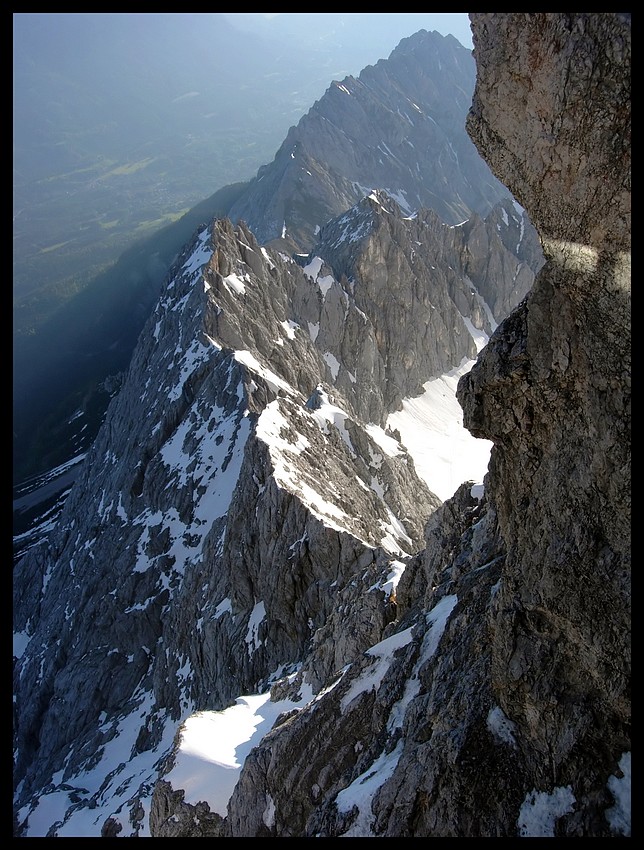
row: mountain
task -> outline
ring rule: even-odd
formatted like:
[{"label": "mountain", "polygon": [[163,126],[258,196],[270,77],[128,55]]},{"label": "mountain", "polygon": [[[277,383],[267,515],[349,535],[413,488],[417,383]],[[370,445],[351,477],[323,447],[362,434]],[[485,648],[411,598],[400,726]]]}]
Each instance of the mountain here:
[{"label": "mountain", "polygon": [[[315,653],[319,682],[376,639],[395,608],[391,602],[383,612],[380,583],[422,547],[424,521],[442,502],[418,475],[412,455],[403,442],[404,418],[393,429],[387,420],[433,378],[468,368],[496,322],[462,263],[480,242],[481,221],[457,228],[443,224],[431,210],[407,219],[386,193],[375,193],[323,228],[314,252],[297,259],[260,245],[248,227],[220,219],[202,230],[180,256],[164,293],[141,336],[125,382],[111,404],[104,427],[88,453],[47,545],[33,548],[16,566],[16,623],[28,645],[22,657],[18,775],[27,800],[45,775],[54,775],[60,758],[67,760],[66,786],[87,770],[85,738],[123,739],[115,724],[131,724],[139,694],[153,701],[143,723],[173,729],[182,715],[202,705],[221,709],[283,664],[299,664],[315,632],[326,637]],[[335,620],[335,593],[373,597],[374,612],[360,625]],[[497,256],[503,254],[498,223],[504,219],[519,233],[523,216],[510,204],[494,216],[484,245],[498,238]],[[40,644],[39,633],[60,636],[45,676],[29,649]],[[239,655],[240,627],[250,635],[261,610],[264,621],[260,652]],[[57,601],[36,627],[33,615],[50,593]],[[174,677],[174,659],[181,657],[192,672],[185,682]],[[27,696],[27,690],[55,699],[54,714]],[[145,736],[133,749],[156,750],[162,741]],[[117,767],[108,756],[96,765],[105,777]],[[58,691],[62,680],[73,681],[74,701]],[[370,566],[367,586],[356,582],[356,569]],[[520,276],[528,288],[534,276],[526,264]],[[51,743],[33,750],[34,735]],[[48,733],[50,722],[68,733]],[[86,676],[88,656],[96,675]],[[152,649],[163,644],[163,660]],[[196,634],[191,623],[204,620]]]},{"label": "mountain", "polygon": [[[58,309],[53,317],[45,320],[37,334],[18,334],[14,339],[14,408],[14,483],[22,483],[30,475],[49,471],[55,465],[78,455],[65,440],[51,437],[81,412],[81,426],[94,437],[98,426],[87,410],[97,401],[96,385],[106,381],[113,382],[116,375],[125,370],[144,323],[155,305],[169,268],[199,225],[215,216],[225,214],[235,194],[242,190],[244,184],[235,184],[221,189],[195,206],[178,220],[138,243],[123,253],[112,267],[96,277],[85,289]],[[23,308],[14,309],[14,318],[20,323]],[[99,403],[99,424],[107,404]],[[26,310],[33,311],[33,302]]]},{"label": "mountain", "polygon": [[[464,43],[471,44],[467,15],[378,13],[264,15],[229,13],[41,13],[13,13],[13,227],[14,485],[73,460],[72,447],[96,435],[95,423],[104,412],[107,396],[99,388],[125,366],[175,255],[201,221],[226,212],[218,206],[196,222],[193,217],[204,199],[235,182],[248,180],[271,158],[291,125],[323,94],[332,79],[340,79],[389,54],[401,38],[435,22],[461,23]],[[55,437],[71,431],[68,421],[80,410],[89,414],[81,439]],[[128,315],[123,334],[114,329],[113,314]],[[169,246],[179,238],[174,250],[159,248],[161,238]],[[89,325],[97,332],[85,338]]]},{"label": "mountain", "polygon": [[400,40],[422,28],[451,27],[466,47],[472,43],[466,14],[398,13],[293,13],[270,16],[233,13],[42,12],[13,14],[13,79],[14,301],[23,309],[15,334],[37,329],[45,311],[48,316],[118,258],[124,250],[173,221],[219,187],[250,178],[274,152],[287,131],[334,80],[359,71],[366,65],[388,55]]},{"label": "mountain", "polygon": [[351,77],[335,83],[288,134],[271,164],[260,168],[254,181],[233,205],[229,214],[232,220],[243,219],[263,243],[282,238],[292,250],[309,250],[321,225],[357,202],[373,187],[385,188],[409,212],[425,206],[434,209],[445,222],[457,225],[475,212],[485,215],[495,203],[508,195],[507,190],[492,174],[464,130],[477,71],[471,53],[452,38],[423,30],[401,41],[388,59],[366,67],[357,78]]},{"label": "mountain", "polygon": [[[343,32],[360,50],[329,37],[320,45],[302,37],[309,16],[280,16],[261,32],[239,27],[240,15],[219,13],[45,12],[13,14],[14,299],[38,292],[61,299],[86,284],[139,238],[149,235],[225,184],[249,179],[272,154],[290,127],[337,76],[359,71],[366,64],[388,54],[401,38],[427,25],[433,16],[382,15],[382,22],[390,25],[388,37],[361,36],[365,15],[345,16]],[[300,28],[299,38],[291,31],[296,22]]]},{"label": "mountain", "polygon": [[[258,240],[246,222],[220,218],[199,229],[175,263],[52,534],[17,563],[14,581],[14,836],[203,837],[606,837],[630,835],[630,533],[630,278],[630,16],[586,13],[472,14],[478,80],[467,124],[471,136],[534,222],[546,254],[535,274],[516,248],[530,233],[524,211],[508,198],[486,215],[451,224],[429,209],[409,214],[380,186],[321,226],[313,247],[294,255]],[[436,462],[421,474],[404,425],[423,411],[421,390],[446,403],[448,381],[459,377],[457,393],[469,431],[493,444],[484,481],[458,481],[444,500],[431,489]],[[489,306],[494,299],[513,310],[504,319]]]},{"label": "mountain", "polygon": [[[465,133],[465,119],[476,79],[472,55],[453,38],[422,30],[402,42],[388,58],[364,69],[357,80],[350,78],[331,86],[294,127],[274,159],[250,183],[222,189],[185,216],[122,257],[118,264],[75,298],[45,326],[43,335],[23,337],[14,349],[14,458],[17,507],[29,507],[14,514],[18,553],[39,538],[38,528],[50,528],[51,516],[81,454],[95,436],[110,397],[104,386],[114,386],[127,366],[134,344],[155,302],[165,274],[194,227],[216,215],[228,215],[233,220],[245,219],[261,243],[267,241],[288,253],[310,251],[316,230],[376,189],[386,188],[408,213],[426,204],[438,211],[442,219],[455,225],[471,218],[470,228],[510,194],[490,171]],[[503,269],[499,268],[499,283],[484,292],[498,322],[516,302],[496,300],[506,280],[525,263],[532,269],[527,279],[517,278],[517,291],[525,294],[542,259],[538,238],[528,221],[518,227],[498,224],[512,253]],[[471,250],[491,269],[470,269],[479,287],[494,265],[505,262],[480,230],[481,245]],[[291,135],[298,138],[298,158],[291,159]],[[26,482],[25,478],[46,473],[44,491],[39,477]],[[359,158],[347,156],[348,147],[362,152]],[[279,229],[275,231],[275,210],[280,208]],[[288,239],[280,238],[285,221],[288,225]],[[336,132],[319,132],[326,125],[336,128]],[[53,493],[55,480],[62,485]],[[347,86],[356,91],[347,97]],[[37,501],[43,491],[47,500]]]}]

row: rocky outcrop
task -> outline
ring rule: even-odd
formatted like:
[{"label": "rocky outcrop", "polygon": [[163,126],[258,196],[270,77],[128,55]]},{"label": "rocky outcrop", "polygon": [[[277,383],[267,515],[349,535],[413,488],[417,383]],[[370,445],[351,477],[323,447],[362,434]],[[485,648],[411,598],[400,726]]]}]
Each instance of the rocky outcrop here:
[{"label": "rocky outcrop", "polygon": [[[524,304],[498,330],[480,361],[458,388],[467,428],[494,441],[488,480],[508,554],[507,572],[497,594],[499,623],[492,640],[492,670],[499,702],[525,741],[528,772],[544,772],[546,758],[551,774],[548,786],[569,786],[578,802],[561,824],[561,835],[609,834],[599,815],[611,800],[605,789],[610,774],[619,774],[622,755],[630,750],[630,513],[630,22],[625,15],[508,15],[501,28],[486,14],[472,19],[480,81],[467,127],[500,178],[507,180],[541,233],[546,262]],[[513,72],[499,73],[499,59],[513,51]],[[505,141],[503,153],[495,140],[500,135]]]},{"label": "rocky outcrop", "polygon": [[470,218],[474,212],[485,217],[497,202],[508,196],[507,190],[492,174],[465,131],[465,121],[474,87],[476,69],[471,53],[453,38],[422,30],[411,37],[403,39],[387,59],[365,68],[359,76],[333,82],[323,97],[292,127],[272,162],[262,167],[241,198],[232,207],[229,214],[234,221],[245,220],[261,243],[272,242],[289,251],[311,251],[321,227],[359,201],[373,189],[384,189],[409,213],[423,207],[434,209],[443,222],[454,225]]}]

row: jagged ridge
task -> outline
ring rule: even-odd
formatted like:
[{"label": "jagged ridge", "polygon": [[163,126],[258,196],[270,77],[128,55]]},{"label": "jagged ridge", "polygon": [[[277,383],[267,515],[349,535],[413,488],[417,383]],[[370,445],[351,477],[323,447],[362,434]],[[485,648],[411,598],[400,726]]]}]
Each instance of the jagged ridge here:
[{"label": "jagged ridge", "polygon": [[[481,229],[446,228],[430,213],[408,223],[378,194],[320,234],[319,250],[298,262],[260,247],[246,227],[219,221],[185,253],[139,349],[51,545],[21,561],[17,622],[30,639],[17,669],[19,822],[45,790],[66,794],[68,827],[89,815],[95,833],[145,835],[147,816],[153,836],[505,836],[551,834],[580,835],[629,834],[620,783],[628,778],[627,623],[628,595],[626,395],[630,353],[625,339],[614,345],[624,318],[626,226],[616,205],[595,233],[621,234],[618,242],[593,242],[590,252],[550,244],[548,264],[520,308],[501,324],[460,393],[471,429],[496,441],[485,492],[466,483],[442,507],[416,475],[410,456],[386,425],[401,372],[386,362],[401,333],[377,296],[385,281],[414,295],[419,273],[401,273],[417,254],[425,272],[435,252],[469,262],[452,247]],[[253,693],[283,712],[249,755],[222,811],[185,802],[178,773],[181,734],[172,745],[177,720]],[[607,43],[624,50],[612,81],[622,86],[615,110],[621,115],[629,31],[619,16],[515,15],[473,16],[477,38],[550,58],[551,93],[561,90],[561,79],[579,81]],[[431,308],[424,300],[432,284],[455,332],[449,343],[459,356],[494,314],[480,296],[490,264],[478,258],[479,285],[461,274],[424,275],[428,287],[417,294],[419,315]],[[109,743],[131,740],[130,762],[115,765]],[[612,452],[608,465],[587,434],[594,426]],[[367,397],[351,389],[369,383],[371,373],[374,416],[363,417]],[[356,343],[374,369],[357,372]],[[165,781],[142,762],[153,752]],[[348,221],[362,224],[361,239],[351,242]],[[515,263],[503,291],[517,293]],[[415,364],[408,385],[423,381],[423,366]],[[536,802],[547,808],[546,824],[535,822]],[[557,482],[563,457],[570,491]],[[572,325],[581,329],[567,349],[563,343]],[[545,51],[571,41],[583,50]],[[500,67],[483,62],[483,71],[495,79]],[[50,834],[65,835],[66,825],[52,822]],[[344,338],[353,361],[339,360]],[[510,86],[518,71],[500,66]],[[352,804],[351,791],[361,792],[362,810]],[[589,580],[586,562],[599,568]]]},{"label": "jagged ridge", "polygon": [[386,189],[408,214],[422,207],[432,208],[447,224],[457,224],[469,218],[474,211],[485,217],[494,205],[508,194],[483,161],[464,129],[477,72],[470,52],[453,39],[423,30],[401,41],[389,58],[364,69],[359,76],[333,82],[325,94],[289,132],[271,164],[261,167],[255,179],[229,212],[232,221],[245,220],[262,244],[276,240],[290,251],[310,251],[322,226],[358,202],[374,188]]},{"label": "jagged ridge", "polygon": [[[242,693],[265,686],[270,672],[310,655],[308,681],[318,689],[339,668],[377,639],[396,611],[390,600],[392,565],[420,550],[425,519],[441,503],[417,476],[411,456],[393,433],[385,431],[388,413],[413,387],[477,352],[467,324],[489,326],[489,318],[466,275],[437,271],[419,288],[420,258],[449,253],[456,268],[464,246],[454,243],[453,228],[407,220],[385,195],[375,196],[329,227],[316,247],[343,266],[339,274],[316,253],[298,262],[260,246],[246,227],[222,220],[201,231],[181,258],[135,353],[126,382],[115,400],[51,541],[19,563],[16,624],[30,641],[22,659],[18,700],[19,754],[16,769],[24,800],[66,763],[65,782],[73,788],[75,772],[88,770],[85,752],[103,775],[128,768],[101,761],[101,748],[130,736],[133,756],[168,748],[176,722],[196,708],[223,708]],[[427,326],[441,344],[418,346],[410,375],[388,365],[396,336],[431,338]],[[348,593],[345,608],[361,600],[361,624],[335,617],[335,598]],[[397,310],[408,298],[416,302],[417,325],[407,329]],[[115,810],[121,805],[106,792],[80,798]],[[126,795],[137,813],[152,777],[148,774],[141,788]],[[401,292],[390,304],[382,287],[384,274]],[[466,323],[453,302],[455,294],[471,312]],[[386,258],[379,274],[369,273],[374,255]],[[36,623],[32,616],[40,603],[49,612]],[[33,749],[34,731],[50,745]],[[132,710],[140,718],[127,732]],[[245,635],[250,649],[239,654]],[[89,656],[94,674],[85,677]],[[353,272],[345,249],[353,251]]]}]

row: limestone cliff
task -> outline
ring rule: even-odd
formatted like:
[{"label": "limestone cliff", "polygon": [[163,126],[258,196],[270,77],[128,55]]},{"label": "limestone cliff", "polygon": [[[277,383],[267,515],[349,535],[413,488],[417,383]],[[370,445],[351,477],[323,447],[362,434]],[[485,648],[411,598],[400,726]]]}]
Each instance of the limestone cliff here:
[{"label": "limestone cliff", "polygon": [[[621,770],[630,748],[630,550],[631,483],[630,462],[630,23],[623,14],[514,14],[497,23],[493,14],[472,17],[479,77],[467,128],[494,170],[526,206],[541,236],[546,262],[526,300],[495,334],[478,364],[458,387],[466,424],[474,434],[494,440],[488,483],[507,551],[506,571],[496,596],[495,628],[491,636],[492,681],[495,695],[521,736],[526,772],[553,786],[569,787],[576,801],[559,826],[561,835],[599,835],[609,833],[599,814],[611,801],[601,782]],[[503,60],[512,55],[511,69]]]},{"label": "limestone cliff", "polygon": [[[17,812],[21,830],[29,831],[38,807],[58,795],[68,802],[44,832],[64,838],[93,811],[91,831],[146,834],[143,812],[158,770],[138,764],[167,759],[178,724],[195,712],[224,709],[245,693],[290,690],[275,680],[306,668],[306,687],[319,691],[346,665],[379,640],[396,613],[394,578],[424,545],[423,523],[442,502],[418,476],[412,456],[387,421],[405,398],[422,392],[424,382],[471,362],[499,319],[478,291],[497,292],[500,303],[519,297],[538,271],[516,254],[530,248],[531,232],[522,230],[523,214],[509,201],[469,228],[448,226],[429,210],[407,218],[386,193],[375,192],[324,228],[312,253],[294,258],[259,245],[249,228],[222,219],[201,230],[178,259],[163,296],[140,339],[129,370],[51,538],[19,561],[15,578],[14,627],[24,645],[15,669]],[[495,284],[490,276],[500,268],[506,272]],[[176,825],[175,801],[166,820]],[[480,245],[493,246],[486,263]],[[129,756],[112,755],[126,743]]]}]

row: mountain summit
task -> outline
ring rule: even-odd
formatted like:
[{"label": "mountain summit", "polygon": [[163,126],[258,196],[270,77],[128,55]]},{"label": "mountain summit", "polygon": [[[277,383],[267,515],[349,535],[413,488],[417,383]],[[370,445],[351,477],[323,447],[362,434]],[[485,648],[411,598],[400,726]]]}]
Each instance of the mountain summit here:
[{"label": "mountain summit", "polygon": [[[289,254],[312,251],[324,223],[341,215],[375,190],[388,192],[406,216],[425,206],[436,210],[440,221],[473,229],[500,201],[507,202],[511,195],[492,174],[463,129],[475,81],[475,68],[471,53],[452,38],[423,30],[400,44],[390,56],[340,84],[335,83],[291,132],[298,134],[298,155],[291,158],[292,148],[286,141],[275,157],[248,186],[239,200],[205,204],[191,213],[192,228],[214,215],[205,209],[215,206],[234,221],[244,220],[259,241]],[[175,258],[189,237],[183,226],[181,239],[168,230],[165,243],[143,248],[137,269],[124,262],[119,276],[114,274],[107,293],[102,283],[95,299],[79,298],[78,306],[48,341],[29,340],[31,367],[19,356],[20,385],[14,400],[21,393],[44,412],[19,429],[19,454],[31,462],[39,453],[50,460],[42,489],[39,480],[29,481],[17,493],[14,515],[17,554],[21,554],[50,529],[83,453],[94,438],[114,387],[120,385],[120,371],[129,359],[136,338],[155,303],[163,269],[160,257]],[[508,213],[499,213],[499,236],[505,241],[501,253],[496,252],[497,236],[482,226],[469,242],[473,262],[468,263],[468,272],[499,322],[527,291],[543,257],[536,233],[520,209]],[[29,382],[30,367],[37,376],[35,385]],[[302,168],[303,156],[312,159],[310,167]],[[339,87],[356,89],[350,97]],[[156,269],[154,282],[148,277],[151,269]]]},{"label": "mountain summit", "polygon": [[373,188],[385,189],[408,214],[422,207],[433,209],[447,224],[459,224],[475,212],[485,217],[495,203],[508,196],[508,191],[492,174],[464,129],[476,77],[476,67],[470,51],[451,38],[423,30],[401,41],[388,58],[366,67],[358,76],[332,83],[325,94],[289,132],[271,164],[262,167],[242,197],[232,207],[229,214],[232,220],[244,220],[263,244],[282,238],[290,250],[310,250],[321,226],[359,201]]}]

